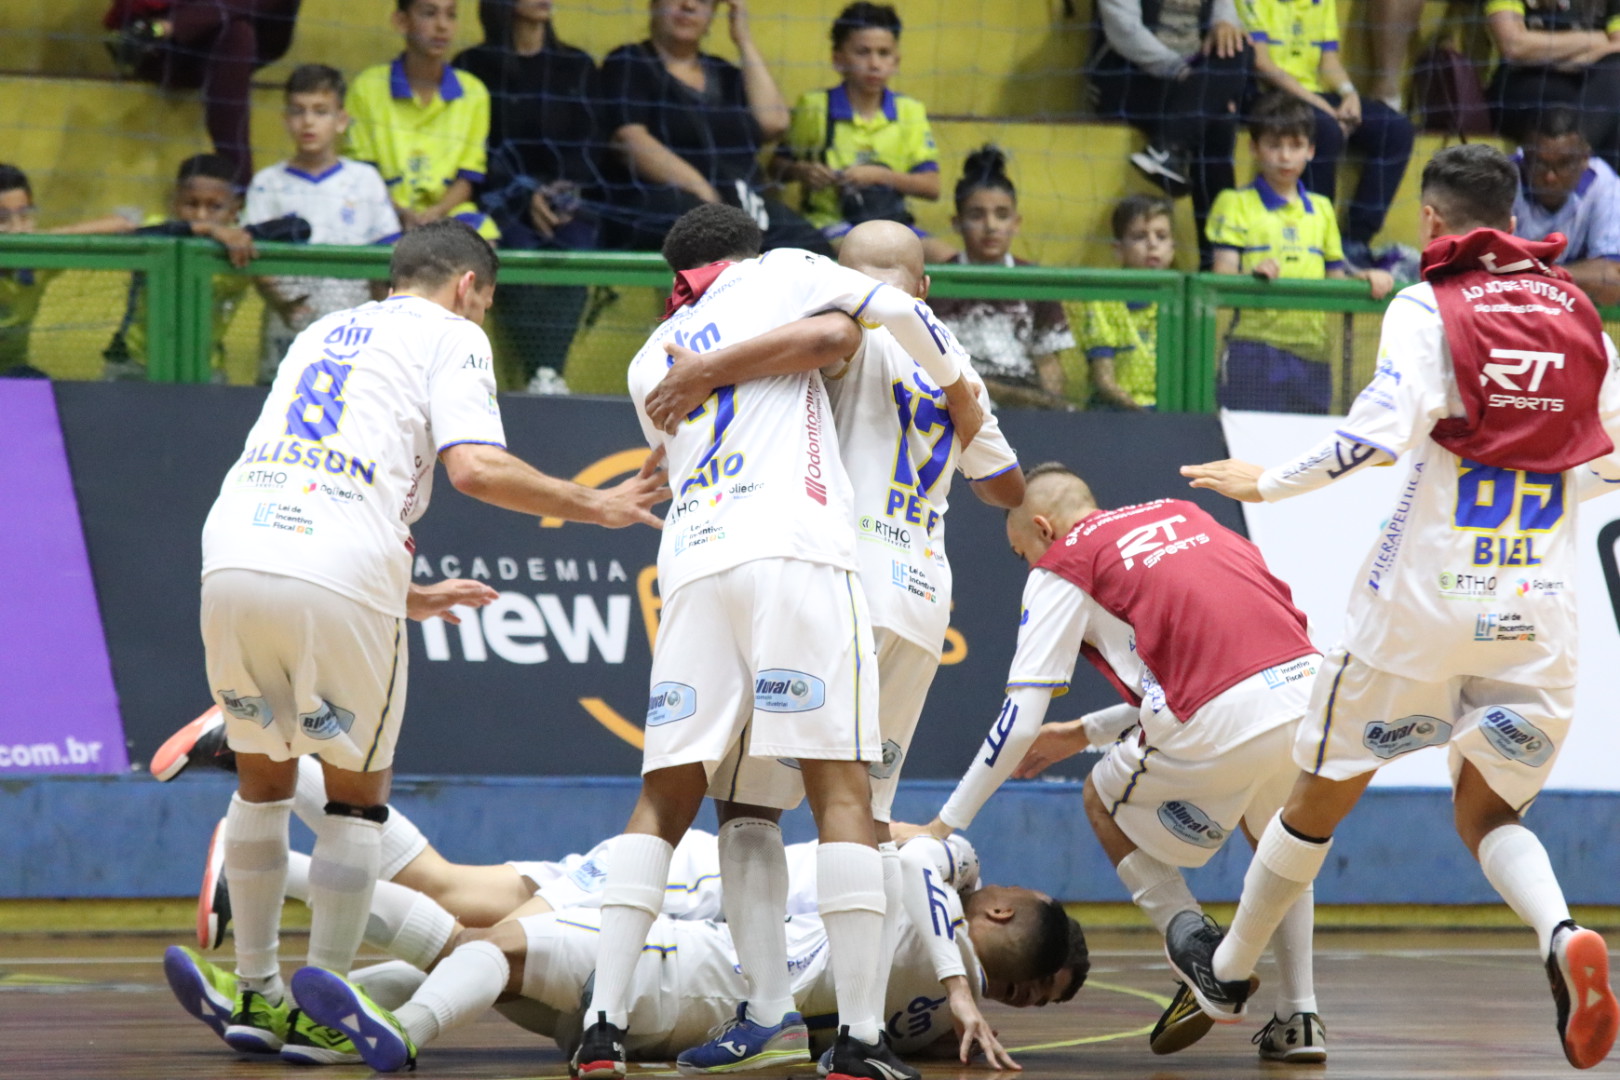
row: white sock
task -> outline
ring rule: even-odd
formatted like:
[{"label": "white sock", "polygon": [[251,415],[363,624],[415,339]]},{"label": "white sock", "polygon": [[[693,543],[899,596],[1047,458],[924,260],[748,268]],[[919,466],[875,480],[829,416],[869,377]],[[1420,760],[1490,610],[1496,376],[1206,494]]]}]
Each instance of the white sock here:
[{"label": "white sock", "polygon": [[885,904],[882,859],[877,850],[859,843],[820,843],[817,850],[818,906],[828,938],[840,1024],[848,1026],[851,1037],[869,1044],[877,1042],[886,988],[878,982],[873,959],[882,944]]},{"label": "white sock", "polygon": [[1155,858],[1143,850],[1137,849],[1126,856],[1115,869],[1119,878],[1131,893],[1132,899],[1162,935],[1174,916],[1182,911],[1190,910],[1202,914],[1201,907],[1191,893],[1180,870]]},{"label": "white sock", "polygon": [[882,1006],[900,936],[900,924],[903,916],[902,865],[897,844],[891,841],[878,846],[883,869],[883,883],[885,910],[881,942],[875,961],[875,977],[879,992],[880,1020],[884,1011]]},{"label": "white sock", "polygon": [[231,903],[238,976],[244,989],[256,990],[272,1003],[279,1003],[285,995],[279,970],[279,925],[288,860],[288,825],[292,801],[250,803],[233,794],[226,818],[225,847],[225,874]]},{"label": "white sock", "polygon": [[608,858],[602,897],[597,969],[592,1000],[586,1010],[586,1027],[596,1022],[596,1013],[605,1012],[607,1021],[622,1029],[627,1027],[630,983],[648,933],[662,905],[674,848],[661,838],[646,834],[623,834],[614,845]]},{"label": "white sock", "polygon": [[285,898],[293,899],[308,904],[309,892],[310,856],[298,851],[289,851],[286,877],[284,887]]},{"label": "white sock", "polygon": [[783,1015],[796,1009],[788,971],[785,926],[788,886],[788,869],[781,831],[775,823],[759,818],[735,818],[719,828],[718,853],[722,884],[722,907],[748,990],[748,1017],[756,1023],[768,1026],[780,1023]]},{"label": "white sock", "polygon": [[312,755],[304,755],[298,758],[295,793],[293,799],[293,812],[310,830],[318,835],[320,823],[325,816],[324,808],[328,801],[324,780],[324,771],[319,759]]},{"label": "white sock", "polygon": [[349,816],[323,815],[311,858],[309,880],[309,902],[311,909],[311,926],[308,950],[308,964],[347,976],[364,935],[380,860],[380,826],[375,822]]},{"label": "white sock", "polygon": [[1557,925],[1571,917],[1567,904],[1544,847],[1532,832],[1520,824],[1509,824],[1494,829],[1481,840],[1478,849],[1479,862],[1488,880],[1522,921],[1535,930],[1538,937],[1540,956],[1545,959],[1549,955],[1552,935]]},{"label": "white sock", "polygon": [[1315,843],[1301,839],[1285,829],[1279,813],[1272,818],[1263,833],[1247,871],[1238,910],[1229,929],[1214,956],[1214,974],[1219,980],[1230,981],[1248,978],[1280,922],[1320,870],[1333,841]]},{"label": "white sock", "polygon": [[480,1016],[491,1007],[504,990],[510,975],[509,963],[500,948],[488,941],[473,941],[459,947],[437,966],[408,1002],[395,1011],[395,1015],[418,1048],[436,1038],[444,1031]]},{"label": "white sock", "polygon": [[406,1003],[427,978],[426,972],[399,960],[389,960],[379,964],[357,969],[351,973],[349,981],[359,987],[377,1004],[391,1011],[396,1011]]},{"label": "white sock", "polygon": [[425,971],[438,959],[456,929],[456,919],[430,896],[388,881],[378,881],[375,887],[363,940],[392,956]]},{"label": "white sock", "polygon": [[1278,967],[1279,985],[1275,1015],[1284,1021],[1297,1013],[1319,1013],[1314,987],[1313,956],[1314,910],[1314,884],[1307,886],[1282,920],[1272,940],[1272,953]]},{"label": "white sock", "polygon": [[388,819],[382,824],[381,839],[381,859],[379,869],[379,881],[392,880],[412,861],[429,846],[426,838],[412,820],[390,803]]}]

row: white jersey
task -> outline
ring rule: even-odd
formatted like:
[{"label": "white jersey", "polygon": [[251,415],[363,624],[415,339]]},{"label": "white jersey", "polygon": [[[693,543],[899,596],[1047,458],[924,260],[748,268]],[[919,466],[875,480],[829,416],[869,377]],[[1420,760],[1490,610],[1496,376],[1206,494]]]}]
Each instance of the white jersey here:
[{"label": "white jersey", "polygon": [[[311,228],[310,243],[337,245],[366,245],[384,242],[400,233],[400,225],[384,181],[372,165],[341,158],[321,174],[310,174],[285,161],[256,172],[247,193],[242,218],[244,224],[258,224],[291,214],[306,220]],[[369,298],[369,283],[365,280],[298,276],[275,278],[276,290],[286,297],[307,296],[310,308],[319,316],[365,303]]]},{"label": "white jersey", "polygon": [[[1575,487],[1587,467],[1558,474],[1538,474],[1467,463],[1428,436],[1438,420],[1464,415],[1444,330],[1432,287],[1425,283],[1402,290],[1385,315],[1375,378],[1359,395],[1336,436],[1295,461],[1269,470],[1261,477],[1261,495],[1270,500],[1317,487],[1377,458],[1390,460],[1410,451],[1409,470],[1397,502],[1353,585],[1343,648],[1369,666],[1406,678],[1439,681],[1458,676],[1479,676],[1526,686],[1561,687],[1575,683]],[[1620,446],[1620,384],[1614,345],[1604,336],[1612,369],[1601,387],[1601,422]]]},{"label": "white jersey", "polygon": [[[853,486],[857,531],[857,559],[874,624],[937,654],[949,623],[953,580],[946,553],[944,521],[953,473],[958,467],[970,481],[987,479],[1018,467],[1018,459],[987,408],[983,426],[965,452],[960,449],[942,392],[886,329],[866,331],[860,350],[842,370],[826,376],[843,462]],[[983,386],[976,373],[963,372],[974,385]]]},{"label": "white jersey", "polygon": [[727,267],[695,302],[681,307],[654,332],[632,362],[627,380],[648,444],[667,447],[667,466],[674,494],[661,537],[658,570],[661,592],[667,598],[687,582],[760,558],[790,558],[856,571],[852,491],[838,454],[826,388],[819,372],[769,377],[720,388],[669,437],[648,421],[644,402],[671,365],[663,346],[669,340],[699,353],[741,342],[808,315],[834,310],[881,321],[898,332],[914,355],[928,347],[966,368],[966,356],[921,302],[822,257],[797,249],[779,249]]},{"label": "white jersey", "polygon": [[480,327],[423,298],[402,295],[325,317],[300,334],[281,367],[240,459],[230,468],[203,530],[203,575],[225,568],[258,570],[308,580],[395,617],[404,617],[411,571],[410,526],[427,510],[437,454],[456,443],[506,444],[495,392],[490,343]]}]

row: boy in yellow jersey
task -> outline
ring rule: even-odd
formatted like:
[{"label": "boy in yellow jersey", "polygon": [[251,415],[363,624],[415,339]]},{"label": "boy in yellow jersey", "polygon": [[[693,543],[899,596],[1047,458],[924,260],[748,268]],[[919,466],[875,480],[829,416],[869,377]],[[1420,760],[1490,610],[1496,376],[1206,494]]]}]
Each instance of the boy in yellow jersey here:
[{"label": "boy in yellow jersey", "polygon": [[[1215,273],[1252,274],[1259,278],[1341,279],[1353,276],[1367,282],[1373,299],[1380,299],[1392,289],[1393,278],[1383,270],[1351,270],[1346,266],[1333,204],[1322,195],[1309,192],[1300,178],[1314,153],[1312,106],[1296,97],[1278,92],[1261,99],[1248,121],[1259,175],[1252,185],[1220,193],[1213,206],[1206,234],[1214,249]],[[1331,368],[1327,361],[1326,321],[1323,313],[1256,309],[1243,311],[1234,322],[1223,359],[1218,399],[1223,408],[1327,414],[1332,402]]]},{"label": "boy in yellow jersey", "polygon": [[779,147],[772,172],[780,179],[799,182],[805,190],[804,216],[831,240],[837,239],[864,220],[894,220],[910,225],[913,219],[904,202],[910,196],[937,202],[941,192],[937,151],[923,103],[887,88],[899,66],[900,18],[892,6],[859,1],[846,6],[832,26],[833,63],[844,79],[837,88],[803,94],[796,103],[789,132]]},{"label": "boy in yellow jersey", "polygon": [[472,74],[449,67],[447,59],[454,39],[457,19],[457,0],[398,0],[392,26],[405,38],[405,51],[390,63],[369,67],[358,75],[349,90],[347,104],[352,123],[348,133],[347,156],[374,165],[383,176],[401,222],[406,230],[450,216],[459,218],[492,242],[500,236],[497,226],[472,203],[473,190],[484,178],[491,103],[485,85]]},{"label": "boy in yellow jersey", "polygon": [[[1157,304],[1151,301],[1088,301],[1083,304],[1078,342],[1090,366],[1092,389],[1090,408],[1115,411],[1138,411],[1156,407]],[[1165,197],[1137,194],[1122,199],[1113,209],[1111,224],[1122,268],[1160,270],[1171,269],[1175,248],[1172,227],[1173,204]]]},{"label": "boy in yellow jersey", "polygon": [[1238,9],[1255,47],[1254,71],[1262,83],[1311,105],[1316,155],[1304,170],[1305,188],[1336,203],[1336,169],[1348,148],[1362,157],[1362,171],[1350,203],[1345,227],[1344,248],[1349,264],[1360,267],[1371,265],[1370,242],[1381,229],[1411,157],[1415,136],[1411,123],[1399,110],[1378,99],[1363,100],[1346,72],[1339,52],[1339,24],[1335,0],[1239,0]]}]

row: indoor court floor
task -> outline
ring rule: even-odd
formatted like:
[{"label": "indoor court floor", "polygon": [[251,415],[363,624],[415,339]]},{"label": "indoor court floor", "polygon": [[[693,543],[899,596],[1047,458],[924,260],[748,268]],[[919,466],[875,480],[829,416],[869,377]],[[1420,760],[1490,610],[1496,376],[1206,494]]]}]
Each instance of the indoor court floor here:
[{"label": "indoor court floor", "polygon": [[[1267,1015],[1271,998],[1264,984],[1250,1010],[1255,1020],[1216,1028],[1199,1044],[1175,1056],[1154,1057],[1145,1039],[1173,988],[1156,941],[1149,933],[1101,930],[1091,936],[1094,968],[1087,985],[1069,1004],[1021,1011],[991,1004],[985,1011],[1031,1080],[1220,1078],[1375,1080],[1394,1078],[1572,1078],[1555,1038],[1553,1007],[1530,932],[1318,932],[1318,992],[1328,1031],[1330,1058],[1325,1067],[1260,1064],[1250,1040]],[[271,1061],[256,1061],[235,1055],[174,1003],[163,979],[159,957],[168,939],[146,935],[0,936],[0,1078],[7,1080],[227,1080],[308,1074]],[[424,1080],[564,1080],[568,1071],[555,1047],[493,1014],[424,1049],[416,1075]],[[928,1080],[989,1076],[989,1069],[944,1063],[923,1067]],[[760,1080],[816,1076],[813,1067],[747,1073]],[[330,1067],[317,1075],[349,1080],[373,1075],[364,1066]],[[632,1077],[679,1075],[667,1065],[631,1067]],[[1620,1076],[1620,1057],[1592,1069],[1591,1076]],[[283,956],[293,962],[304,939],[288,934]],[[1267,960],[1259,972],[1263,984],[1271,971]]]}]

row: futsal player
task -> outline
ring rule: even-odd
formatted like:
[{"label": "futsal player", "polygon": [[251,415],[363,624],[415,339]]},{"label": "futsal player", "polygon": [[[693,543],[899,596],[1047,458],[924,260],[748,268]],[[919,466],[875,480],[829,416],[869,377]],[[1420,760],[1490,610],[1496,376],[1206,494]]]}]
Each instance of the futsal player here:
[{"label": "futsal player", "polygon": [[1576,502],[1620,480],[1620,463],[1611,455],[1620,425],[1620,363],[1592,304],[1554,263],[1564,247],[1561,235],[1540,243],[1513,237],[1512,205],[1521,179],[1511,160],[1478,144],[1443,149],[1424,168],[1421,192],[1424,281],[1400,292],[1385,315],[1376,374],[1332,437],[1271,470],[1235,460],[1182,468],[1192,483],[1250,503],[1302,495],[1371,465],[1409,456],[1409,471],[1396,506],[1353,585],[1344,640],[1326,659],[1293,752],[1302,772],[1284,807],[1263,832],[1233,924],[1224,936],[1192,915],[1178,916],[1167,932],[1167,954],[1208,1014],[1227,1023],[1243,1013],[1254,962],[1282,918],[1320,872],[1336,829],[1382,765],[1429,746],[1447,746],[1457,831],[1498,893],[1537,936],[1553,995],[1560,1043],[1571,1066],[1590,1069],[1608,1055],[1620,1026],[1620,1009],[1608,981],[1608,951],[1601,936],[1574,923],[1545,849],[1520,820],[1543,786],[1570,729],[1576,684]]},{"label": "futsal player", "polygon": [[[498,262],[492,248],[464,224],[448,221],[413,232],[393,250],[390,299],[326,316],[295,339],[239,460],[229,470],[204,527],[201,617],[208,678],[236,758],[239,785],[225,821],[224,864],[236,926],[238,990],[225,1040],[239,1050],[268,1053],[311,1043],[306,1017],[296,1017],[280,973],[277,934],[287,862],[288,824],[298,756],[320,754],[328,802],[316,824],[311,869],[310,965],[346,974],[360,942],[378,869],[392,758],[405,702],[404,616],[439,613],[456,600],[441,589],[425,613],[410,586],[411,526],[427,510],[437,458],[461,492],[510,510],[615,526],[660,523],[648,509],[668,494],[654,473],[657,455],[631,480],[603,492],[549,477],[505,452],[489,343],[480,326],[493,295]],[[319,1060],[332,1041],[322,1034],[308,1059]]]},{"label": "futsal player", "polygon": [[[1257,548],[1189,501],[1166,500],[1102,511],[1082,478],[1051,462],[1029,471],[1025,503],[1008,515],[1007,534],[1012,550],[1031,565],[1005,703],[968,772],[927,830],[938,837],[969,826],[984,804],[1027,755],[1045,764],[1084,749],[1089,741],[1084,720],[1041,728],[1053,695],[1067,691],[1077,657],[1083,655],[1130,701],[1139,704],[1140,732],[1115,741],[1083,785],[1087,817],[1122,881],[1161,933],[1179,916],[1204,917],[1179,868],[1202,866],[1246,821],[1258,828],[1280,805],[1295,775],[1289,751],[1321,658],[1307,636],[1305,616],[1292,604],[1289,587],[1269,572]],[[1313,899],[1305,893],[1290,912],[1277,948],[1282,983],[1274,1016],[1257,1038],[1262,1059],[1291,1061],[1324,1061],[1325,1035],[1314,994],[1311,955]],[[1173,1053],[1201,1037],[1211,1027],[1183,988],[1149,1038],[1155,1053]]]}]

